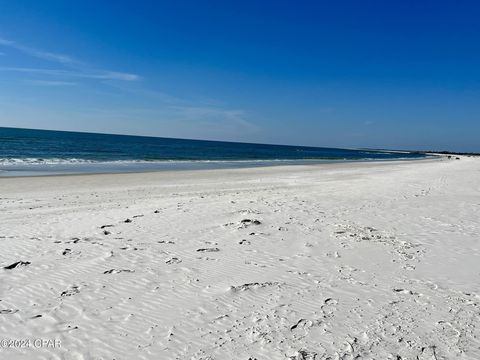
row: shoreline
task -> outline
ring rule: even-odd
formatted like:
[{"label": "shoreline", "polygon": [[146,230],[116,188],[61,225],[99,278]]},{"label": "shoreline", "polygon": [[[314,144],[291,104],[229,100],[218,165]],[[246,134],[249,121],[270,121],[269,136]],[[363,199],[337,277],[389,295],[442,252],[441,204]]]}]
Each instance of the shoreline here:
[{"label": "shoreline", "polygon": [[[227,161],[206,161],[190,162],[192,161],[178,162],[175,161],[162,163],[162,165],[171,165],[163,168],[153,169],[152,168],[124,170],[102,171],[79,171],[75,172],[55,170],[47,171],[38,170],[34,171],[30,170],[3,170],[0,166],[0,181],[4,178],[41,177],[58,176],[81,176],[85,175],[118,174],[130,174],[172,172],[195,171],[241,169],[261,168],[291,166],[311,166],[341,164],[400,162],[438,160],[448,156],[435,154],[428,154],[427,156],[420,158],[377,159],[345,160],[311,160],[307,159],[285,160],[249,160]],[[187,166],[192,164],[199,165],[198,167]],[[182,165],[188,165],[183,168]]]}]

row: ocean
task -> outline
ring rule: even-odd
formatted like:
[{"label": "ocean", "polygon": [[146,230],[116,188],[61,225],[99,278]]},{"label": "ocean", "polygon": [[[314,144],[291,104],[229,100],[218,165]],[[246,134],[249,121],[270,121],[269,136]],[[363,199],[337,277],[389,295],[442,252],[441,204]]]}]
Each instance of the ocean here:
[{"label": "ocean", "polygon": [[276,145],[194,140],[154,137],[73,132],[11,128],[0,127],[0,176],[38,175],[109,172],[127,172],[182,169],[203,169],[258,166],[286,164],[301,164],[341,161],[411,159],[424,157],[423,154],[407,152],[344,149],[316,147]]}]

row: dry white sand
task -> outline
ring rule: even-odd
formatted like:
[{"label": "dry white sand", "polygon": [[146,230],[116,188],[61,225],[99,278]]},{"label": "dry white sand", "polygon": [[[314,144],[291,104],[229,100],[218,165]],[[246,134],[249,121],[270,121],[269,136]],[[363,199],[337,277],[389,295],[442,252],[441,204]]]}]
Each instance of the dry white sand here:
[{"label": "dry white sand", "polygon": [[459,160],[442,160],[279,167],[227,170],[0,179],[0,339],[27,339],[25,344],[6,342],[0,350],[0,359],[371,359],[480,359],[480,158],[463,157]]}]

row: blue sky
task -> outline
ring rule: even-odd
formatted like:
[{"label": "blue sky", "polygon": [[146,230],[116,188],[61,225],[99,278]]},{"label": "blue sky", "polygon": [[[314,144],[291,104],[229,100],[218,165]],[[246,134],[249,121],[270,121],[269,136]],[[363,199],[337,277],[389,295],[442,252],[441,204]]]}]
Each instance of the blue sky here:
[{"label": "blue sky", "polygon": [[480,2],[476,1],[221,1],[6,1],[0,0],[0,126],[55,129],[221,140],[341,147],[367,147],[480,151]]}]

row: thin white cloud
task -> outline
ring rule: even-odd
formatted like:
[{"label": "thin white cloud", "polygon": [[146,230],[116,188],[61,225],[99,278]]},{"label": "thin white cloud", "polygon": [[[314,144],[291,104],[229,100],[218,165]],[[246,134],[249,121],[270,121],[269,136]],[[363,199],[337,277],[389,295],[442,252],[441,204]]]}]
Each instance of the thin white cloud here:
[{"label": "thin white cloud", "polygon": [[142,78],[140,76],[135,74],[129,73],[110,71],[103,71],[97,74],[89,74],[91,78],[92,78],[111,80],[136,81]]},{"label": "thin white cloud", "polygon": [[14,67],[0,67],[0,71],[11,72],[15,72],[35,74],[57,77],[85,78],[87,79],[110,80],[133,81],[141,79],[139,76],[135,74],[118,72],[108,71],[97,71],[87,72],[67,70],[57,69],[34,68]]},{"label": "thin white cloud", "polygon": [[11,40],[3,39],[5,38],[0,38],[0,45],[6,46],[15,49],[28,55],[42,59],[59,63],[64,64],[81,64],[81,62],[68,55],[36,49],[37,48],[30,47]]},{"label": "thin white cloud", "polygon": [[70,70],[50,69],[24,68],[17,68],[13,67],[7,68],[2,68],[2,71],[12,71],[28,73],[43,73],[44,75],[57,76],[65,76],[103,80],[135,81],[141,78],[139,75],[129,73],[106,70],[93,69],[85,63],[69,55],[42,50],[21,44],[11,40],[0,37],[0,45],[12,48],[25,54],[34,57],[58,64],[70,68]]},{"label": "thin white cloud", "polygon": [[29,80],[28,83],[33,85],[44,86],[54,86],[52,87],[59,86],[73,86],[78,85],[77,83],[69,81],[62,81],[44,80]]},{"label": "thin white cloud", "polygon": [[0,67],[0,71],[9,72],[17,72],[28,73],[45,75],[58,76],[72,76],[76,74],[75,72],[67,71],[68,70],[50,69],[35,68],[15,67]]},{"label": "thin white cloud", "polygon": [[23,45],[15,45],[14,48],[23,52],[27,54],[38,58],[63,64],[80,64],[80,62],[69,56],[64,54],[55,53],[44,51],[22,46]]}]

